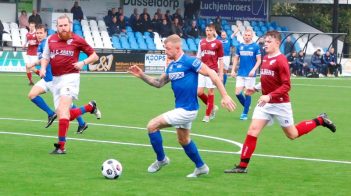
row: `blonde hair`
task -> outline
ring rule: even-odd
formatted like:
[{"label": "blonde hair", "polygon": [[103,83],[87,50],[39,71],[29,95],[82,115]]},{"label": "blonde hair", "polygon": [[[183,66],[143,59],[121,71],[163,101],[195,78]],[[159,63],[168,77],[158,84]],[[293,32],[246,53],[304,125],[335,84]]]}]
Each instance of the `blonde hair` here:
[{"label": "blonde hair", "polygon": [[169,42],[174,44],[178,44],[181,45],[181,39],[177,34],[173,34],[169,36],[164,40],[164,44],[167,44]]},{"label": "blonde hair", "polygon": [[60,16],[57,18],[57,23],[58,25],[58,20],[61,19],[65,19],[65,18],[69,21],[70,25],[72,22],[70,18],[69,19],[68,15],[65,14]]}]

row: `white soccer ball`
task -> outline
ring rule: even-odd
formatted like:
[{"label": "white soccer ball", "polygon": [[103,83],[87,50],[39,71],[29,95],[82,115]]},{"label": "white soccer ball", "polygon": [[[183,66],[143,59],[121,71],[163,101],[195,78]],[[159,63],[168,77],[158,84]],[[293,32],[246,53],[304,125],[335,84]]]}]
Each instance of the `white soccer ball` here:
[{"label": "white soccer ball", "polygon": [[104,162],[103,161],[102,168],[102,174],[105,178],[110,179],[118,179],[122,173],[123,170],[122,165],[120,162],[114,159],[109,159]]}]

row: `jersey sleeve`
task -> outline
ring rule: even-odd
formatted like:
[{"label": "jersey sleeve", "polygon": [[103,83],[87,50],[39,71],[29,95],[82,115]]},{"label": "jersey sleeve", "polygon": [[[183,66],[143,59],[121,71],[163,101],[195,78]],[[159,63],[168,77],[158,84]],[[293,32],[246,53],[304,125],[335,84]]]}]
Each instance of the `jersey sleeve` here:
[{"label": "jersey sleeve", "polygon": [[278,60],[279,66],[278,74],[281,81],[281,86],[269,94],[272,98],[279,97],[283,95],[288,93],[291,87],[290,80],[290,74],[289,65],[287,60],[285,56]]},{"label": "jersey sleeve", "polygon": [[258,44],[255,44],[256,47],[255,48],[256,52],[255,50],[256,56],[261,56],[261,52],[260,48]]},{"label": "jersey sleeve", "polygon": [[201,69],[202,65],[201,59],[200,61],[198,58],[190,57],[188,61],[189,61],[189,64],[191,64],[191,68],[195,71],[197,72]]},{"label": "jersey sleeve", "polygon": [[240,49],[239,51],[240,47],[240,43],[237,47],[236,45],[235,56],[240,56]]},{"label": "jersey sleeve", "polygon": [[42,53],[42,58],[49,60],[50,60],[50,53],[48,41],[49,39],[49,38],[45,40],[47,41],[45,41]]},{"label": "jersey sleeve", "polygon": [[85,53],[89,56],[93,54],[95,51],[84,39],[78,36],[77,36],[78,38],[79,48]]}]

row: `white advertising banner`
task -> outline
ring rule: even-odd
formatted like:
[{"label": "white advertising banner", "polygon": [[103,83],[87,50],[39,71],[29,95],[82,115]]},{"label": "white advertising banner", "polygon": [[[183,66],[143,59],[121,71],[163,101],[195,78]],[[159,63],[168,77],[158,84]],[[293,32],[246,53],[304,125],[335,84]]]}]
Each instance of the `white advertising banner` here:
[{"label": "white advertising banner", "polygon": [[168,61],[166,55],[162,54],[145,54],[145,72],[148,73],[163,73],[167,65]]}]

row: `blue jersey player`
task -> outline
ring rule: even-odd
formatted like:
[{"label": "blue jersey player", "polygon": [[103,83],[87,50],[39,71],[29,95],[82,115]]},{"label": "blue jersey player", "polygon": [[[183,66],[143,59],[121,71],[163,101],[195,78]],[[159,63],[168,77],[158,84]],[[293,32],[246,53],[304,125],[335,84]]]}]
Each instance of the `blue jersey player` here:
[{"label": "blue jersey player", "polygon": [[229,39],[227,39],[227,33],[224,31],[221,32],[221,37],[218,39],[222,42],[224,55],[223,58],[224,69],[223,72],[223,83],[225,86],[227,79],[227,75],[230,63],[231,51],[231,44]]},{"label": "blue jersey player", "polygon": [[165,72],[157,79],[144,74],[142,70],[138,66],[134,65],[129,68],[129,73],[141,79],[149,85],[159,88],[170,82],[175,96],[175,109],[162,114],[154,118],[148,123],[147,128],[151,144],[157,156],[157,160],[148,167],[148,172],[153,173],[158,171],[164,166],[169,164],[170,160],[165,154],[163,147],[160,129],[172,126],[176,127],[178,137],[178,141],[183,148],[188,157],[193,161],[196,167],[193,173],[186,176],[189,177],[197,177],[200,175],[209,173],[209,169],[202,159],[193,140],[190,139],[190,131],[192,122],[197,116],[199,106],[197,98],[198,77],[199,73],[209,77],[213,80],[219,91],[222,97],[222,106],[226,108],[230,111],[234,110],[236,106],[232,99],[228,95],[221,81],[216,72],[211,69],[196,58],[184,54],[181,44],[181,39],[178,35],[174,34],[165,39],[165,52],[168,58],[173,61],[169,64]]},{"label": "blue jersey player", "polygon": [[[56,113],[48,106],[44,100],[40,95],[50,91],[52,92],[52,82],[53,78],[51,70],[51,66],[49,65],[46,69],[46,74],[44,78],[43,78],[34,85],[30,91],[28,95],[29,99],[36,105],[41,109],[47,113],[48,117],[48,122],[46,126],[47,129],[53,122],[57,117]],[[39,42],[38,50],[38,54],[39,60],[27,66],[32,67],[33,67],[37,64],[40,64],[40,60],[42,57],[42,52],[43,52],[46,41],[47,32],[45,26],[43,25],[38,25],[36,28],[36,35],[40,43]],[[77,133],[81,133],[88,128],[88,126],[81,117],[78,117],[77,120],[79,125],[78,128]],[[75,108],[74,104],[72,108]]]},{"label": "blue jersey player", "polygon": [[[244,35],[244,43],[239,44],[236,50],[236,54],[233,61],[233,65],[231,73],[232,77],[236,77],[236,88],[235,92],[237,97],[239,101],[244,107],[243,112],[240,117],[241,120],[246,120],[248,119],[247,115],[251,104],[251,95],[245,92],[245,96],[241,93],[244,89],[248,90],[253,90],[255,85],[255,81],[256,71],[261,63],[261,55],[259,45],[252,41],[253,33],[252,29],[246,29]],[[240,60],[239,69],[237,65]]]}]

